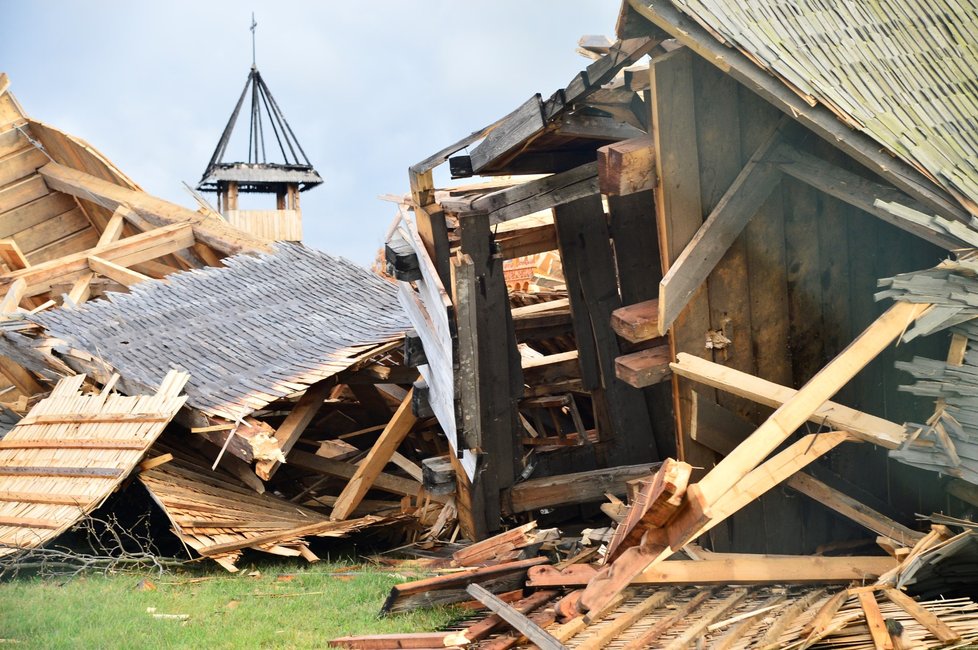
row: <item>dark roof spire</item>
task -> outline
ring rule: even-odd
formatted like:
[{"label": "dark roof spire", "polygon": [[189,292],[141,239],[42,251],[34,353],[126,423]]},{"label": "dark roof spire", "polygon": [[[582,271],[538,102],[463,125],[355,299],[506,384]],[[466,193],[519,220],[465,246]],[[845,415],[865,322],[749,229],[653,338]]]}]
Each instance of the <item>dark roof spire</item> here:
[{"label": "dark roof spire", "polygon": [[[273,190],[269,184],[297,183],[303,191],[324,181],[314,169],[257,68],[256,61],[255,31],[257,26],[253,13],[251,25],[253,52],[253,63],[244,87],[200,182],[196,189],[203,191],[216,191],[220,182],[238,182],[240,192],[267,192]],[[249,115],[248,148],[247,161],[224,161],[230,140],[247,96],[251,98]],[[266,150],[265,131],[269,127],[276,141]],[[269,153],[273,159],[280,157],[281,162],[269,162]]]}]

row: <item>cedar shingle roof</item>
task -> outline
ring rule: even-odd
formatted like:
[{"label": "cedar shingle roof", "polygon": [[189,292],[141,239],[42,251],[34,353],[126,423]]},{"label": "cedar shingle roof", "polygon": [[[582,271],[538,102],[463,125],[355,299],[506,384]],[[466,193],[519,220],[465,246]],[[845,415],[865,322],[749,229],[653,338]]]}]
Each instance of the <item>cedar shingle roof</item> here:
[{"label": "cedar shingle roof", "polygon": [[812,105],[821,104],[833,111],[840,120],[865,133],[920,170],[954,195],[974,215],[978,215],[978,5],[970,0],[848,0],[671,0],[672,4],[726,44],[737,48],[755,63],[783,81]]},{"label": "cedar shingle roof", "polygon": [[187,386],[188,404],[210,414],[235,419],[345,369],[380,345],[400,337],[411,325],[398,304],[395,286],[351,262],[297,244],[279,243],[271,254],[240,255],[223,259],[224,268],[209,268],[173,274],[161,281],[148,281],[133,287],[130,294],[110,294],[110,299],[87,302],[78,309],[58,309],[31,317],[54,335],[108,362],[125,378],[156,386],[170,368],[180,368],[192,375]]}]

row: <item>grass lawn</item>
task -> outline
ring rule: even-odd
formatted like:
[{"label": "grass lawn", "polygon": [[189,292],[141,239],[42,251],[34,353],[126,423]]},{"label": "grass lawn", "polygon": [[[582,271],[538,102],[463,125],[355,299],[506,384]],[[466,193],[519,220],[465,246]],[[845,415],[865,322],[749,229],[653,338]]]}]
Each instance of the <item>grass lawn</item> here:
[{"label": "grass lawn", "polygon": [[[218,568],[162,575],[127,573],[111,576],[89,575],[66,580],[26,578],[0,583],[0,647],[22,648],[321,648],[329,638],[352,634],[433,631],[450,622],[457,612],[449,609],[421,610],[388,618],[377,618],[379,608],[392,585],[417,578],[375,568],[323,563],[308,566],[288,563],[259,566],[261,576],[248,576],[248,568],[233,576]],[[156,619],[147,608],[155,608],[156,614],[188,614],[189,620]],[[150,581],[155,589],[139,585],[142,579]]]}]

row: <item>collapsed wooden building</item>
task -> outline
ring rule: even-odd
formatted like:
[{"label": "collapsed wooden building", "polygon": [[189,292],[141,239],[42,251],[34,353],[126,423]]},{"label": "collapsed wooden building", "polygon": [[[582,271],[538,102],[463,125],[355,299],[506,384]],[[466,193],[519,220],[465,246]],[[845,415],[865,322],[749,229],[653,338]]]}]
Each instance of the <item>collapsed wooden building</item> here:
[{"label": "collapsed wooden building", "polygon": [[[183,546],[230,569],[245,548],[315,560],[306,539],[343,536],[366,527],[414,537],[451,525],[450,509],[439,519],[445,497],[423,490],[420,460],[443,452],[436,421],[413,415],[411,388],[418,372],[402,363],[402,342],[409,325],[389,281],[346,260],[291,242],[276,242],[235,227],[202,200],[196,211],[148,195],[84,141],[28,117],[8,90],[7,75],[0,75],[0,226],[3,230],[0,323],[0,405],[7,434],[0,441],[0,555],[9,558],[47,542],[98,507],[133,476],[168,518]],[[242,214],[259,233],[276,229],[268,220],[282,216],[289,232],[298,232],[298,191],[285,176],[282,192],[294,194],[288,209]]]},{"label": "collapsed wooden building", "polygon": [[[526,619],[527,608],[479,598],[514,628],[486,647],[559,647],[604,617],[642,621],[671,597],[650,591],[641,616],[615,607],[640,601],[631,583],[681,570],[668,558],[685,552],[695,560],[694,542],[744,569],[732,583],[801,582],[810,556],[852,551],[902,562],[950,542],[918,516],[941,513],[973,537],[966,517],[978,503],[974,473],[973,330],[978,207],[974,46],[978,17],[972,7],[890,0],[881,4],[701,2],[697,0],[625,0],[618,18],[616,41],[586,36],[579,45],[593,61],[563,88],[533,96],[516,110],[414,165],[388,239],[387,256],[424,354],[418,361],[429,402],[453,445],[460,524],[475,539],[491,535],[527,512],[558,526],[570,504],[597,503],[618,522],[597,567],[530,568],[530,585],[566,596],[555,606],[571,628]],[[860,600],[870,632],[845,647],[891,647],[874,594],[895,585],[863,557],[865,592],[793,598],[787,625],[802,612],[821,613],[821,633],[848,599]],[[563,282],[526,296],[526,278],[506,283],[512,260],[558,250]],[[686,617],[713,615],[696,633],[664,627],[664,647],[688,647],[713,638],[706,627],[735,610],[706,607]],[[763,635],[765,617],[754,613],[734,644],[721,647],[776,647],[778,636]],[[928,630],[912,647],[960,642],[961,637]],[[583,648],[615,643],[625,626],[595,642],[579,640]],[[345,640],[345,647],[396,647],[383,641]],[[689,585],[711,572],[702,564],[685,575]]]}]

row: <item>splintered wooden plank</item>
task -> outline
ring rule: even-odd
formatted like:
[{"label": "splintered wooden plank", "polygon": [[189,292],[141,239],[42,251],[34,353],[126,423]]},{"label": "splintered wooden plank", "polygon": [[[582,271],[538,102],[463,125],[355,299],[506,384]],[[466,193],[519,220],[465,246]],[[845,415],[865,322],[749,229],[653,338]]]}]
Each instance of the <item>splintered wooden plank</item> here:
[{"label": "splintered wooden plank", "polygon": [[27,290],[27,283],[22,279],[18,279],[10,285],[0,305],[0,314],[8,314],[16,311]]},{"label": "splintered wooden plank", "polygon": [[615,333],[633,343],[643,342],[660,336],[658,324],[658,299],[653,299],[619,308],[612,312],[611,326]]},{"label": "splintered wooden plank", "polygon": [[622,141],[600,147],[597,151],[599,184],[602,194],[614,196],[622,196],[653,189],[655,182],[654,144],[651,136],[643,136]]},{"label": "splintered wooden plank", "polygon": [[[287,456],[304,431],[311,422],[335,385],[335,381],[331,378],[319,382],[309,387],[295,405],[275,432],[274,436],[283,455]],[[267,482],[276,471],[280,464],[276,461],[263,460],[256,463],[256,473]]]},{"label": "splintered wooden plank", "polygon": [[478,584],[469,584],[466,591],[503,619],[521,633],[542,650],[564,650],[565,646],[539,626],[513,607],[506,603]]},{"label": "splintered wooden plank", "polygon": [[331,512],[331,519],[336,521],[348,518],[366,494],[386,464],[391,461],[391,456],[413,427],[417,420],[412,411],[411,404],[413,392],[412,387],[369,452],[339,496]]},{"label": "splintered wooden plank", "polygon": [[188,224],[172,224],[105,245],[32,266],[32,267],[11,273],[5,277],[12,281],[22,277],[28,284],[27,295],[32,296],[48,291],[54,283],[61,281],[73,282],[90,270],[89,257],[96,257],[120,265],[125,266],[159,257],[186,248],[194,243],[193,228]]},{"label": "splintered wooden plank", "polygon": [[671,375],[670,364],[671,358],[668,345],[663,345],[618,357],[615,360],[615,367],[616,375],[619,379],[636,388],[642,388],[660,383],[668,379]]}]

